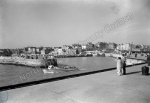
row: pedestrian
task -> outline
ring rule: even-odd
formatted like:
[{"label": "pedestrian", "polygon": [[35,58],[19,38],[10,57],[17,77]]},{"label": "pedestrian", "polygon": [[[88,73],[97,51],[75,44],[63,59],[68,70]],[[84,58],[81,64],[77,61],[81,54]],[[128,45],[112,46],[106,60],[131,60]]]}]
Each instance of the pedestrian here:
[{"label": "pedestrian", "polygon": [[135,58],[137,58],[137,53],[135,53]]},{"label": "pedestrian", "polygon": [[147,57],[147,61],[149,67],[150,65],[150,55],[148,53]]},{"label": "pedestrian", "polygon": [[124,56],[127,56],[127,52],[125,52]]},{"label": "pedestrian", "polygon": [[122,55],[122,59],[121,57],[122,61],[122,65],[123,71],[123,75],[126,75],[126,59],[125,55]]},{"label": "pedestrian", "polygon": [[117,60],[117,73],[120,77],[122,74],[122,64],[121,57],[118,57]]}]

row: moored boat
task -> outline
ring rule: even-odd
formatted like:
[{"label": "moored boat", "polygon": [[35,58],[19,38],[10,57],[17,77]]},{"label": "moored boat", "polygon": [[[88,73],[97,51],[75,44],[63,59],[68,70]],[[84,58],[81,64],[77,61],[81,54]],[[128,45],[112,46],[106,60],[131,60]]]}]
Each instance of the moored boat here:
[{"label": "moored boat", "polygon": [[105,57],[105,53],[93,53],[93,57]]}]

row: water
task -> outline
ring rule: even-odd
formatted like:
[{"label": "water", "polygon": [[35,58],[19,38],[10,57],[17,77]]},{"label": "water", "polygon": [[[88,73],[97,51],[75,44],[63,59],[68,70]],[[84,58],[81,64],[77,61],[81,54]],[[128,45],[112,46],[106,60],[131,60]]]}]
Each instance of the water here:
[{"label": "water", "polygon": [[70,72],[61,71],[57,73],[51,74],[44,74],[41,68],[34,68],[21,66],[7,65],[1,65],[0,63],[0,87],[4,86],[18,84],[33,81],[43,80],[44,79],[58,77],[66,75],[84,72],[96,70],[108,69],[109,68],[116,67],[116,62],[113,58],[107,57],[78,57],[74,58],[59,58],[58,60],[58,64],[65,64],[77,67],[81,70],[77,71],[68,71]]},{"label": "water", "polygon": [[115,67],[116,66],[116,62],[114,58],[106,57],[82,57],[80,58],[63,58],[62,60],[62,58],[57,61],[60,63],[65,64],[69,64],[69,65],[77,67],[82,70],[97,70],[106,69],[111,67]]}]

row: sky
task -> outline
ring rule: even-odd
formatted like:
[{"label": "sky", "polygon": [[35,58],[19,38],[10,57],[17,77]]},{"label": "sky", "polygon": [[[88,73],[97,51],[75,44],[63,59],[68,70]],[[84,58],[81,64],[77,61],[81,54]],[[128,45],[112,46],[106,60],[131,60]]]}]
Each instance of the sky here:
[{"label": "sky", "polygon": [[57,46],[70,45],[80,40],[84,40],[92,35],[96,32],[101,30],[107,25],[109,25],[121,18],[125,17],[129,13],[133,15],[133,19],[127,22],[108,33],[104,33],[103,38],[94,39],[93,43],[100,42],[114,42],[119,44],[122,43],[130,43],[132,42],[136,44],[144,44],[149,45],[150,43],[150,0],[0,0],[0,48],[20,48],[28,46],[42,46],[53,47]]}]

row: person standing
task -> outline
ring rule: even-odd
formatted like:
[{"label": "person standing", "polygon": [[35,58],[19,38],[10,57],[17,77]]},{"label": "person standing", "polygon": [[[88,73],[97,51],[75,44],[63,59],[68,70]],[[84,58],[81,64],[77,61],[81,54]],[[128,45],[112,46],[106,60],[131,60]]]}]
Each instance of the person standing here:
[{"label": "person standing", "polygon": [[126,75],[126,58],[123,54],[122,57],[122,65],[123,71],[123,75]]},{"label": "person standing", "polygon": [[137,53],[135,53],[135,58],[137,58]]},{"label": "person standing", "polygon": [[121,57],[118,57],[117,60],[117,73],[120,77],[122,74],[122,64]]},{"label": "person standing", "polygon": [[147,61],[149,67],[150,65],[150,55],[148,53],[147,55]]}]

